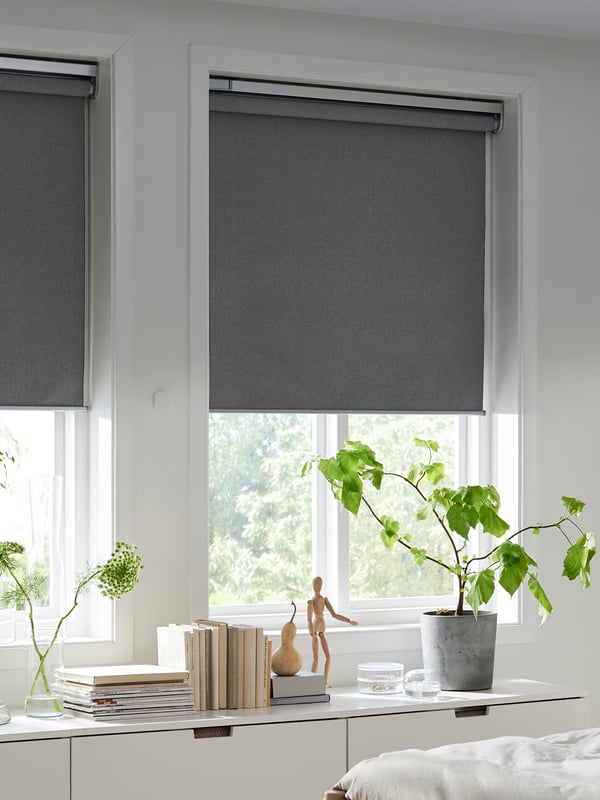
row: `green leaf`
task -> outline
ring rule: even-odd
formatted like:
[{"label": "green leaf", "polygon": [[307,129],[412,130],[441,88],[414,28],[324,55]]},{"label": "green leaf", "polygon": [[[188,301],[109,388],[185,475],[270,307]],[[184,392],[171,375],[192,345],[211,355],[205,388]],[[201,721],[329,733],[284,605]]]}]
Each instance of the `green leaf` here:
[{"label": "green leaf", "polygon": [[495,537],[498,538],[502,537],[509,529],[509,525],[498,515],[494,509],[487,505],[482,505],[479,516],[484,531],[489,533]]},{"label": "green leaf", "polygon": [[479,510],[481,506],[486,500],[486,492],[485,488],[477,485],[470,485],[459,488],[456,494],[456,499],[464,504],[472,506]]},{"label": "green leaf", "polygon": [[411,547],[410,550],[416,564],[420,566],[426,561],[427,557],[427,553],[425,549],[416,547]]},{"label": "green leaf", "polygon": [[522,546],[508,540],[499,546],[494,555],[500,565],[498,580],[500,584],[511,596],[516,592],[523,582],[528,572],[529,568],[534,562],[530,558]]},{"label": "green leaf", "polygon": [[464,506],[455,502],[447,511],[446,518],[450,529],[464,538],[468,538],[470,530],[475,527],[478,521],[478,516],[476,510],[471,506]]},{"label": "green leaf", "polygon": [[426,502],[419,508],[416,514],[416,518],[418,521],[422,521],[426,519],[430,516],[431,512],[431,507],[430,503]]},{"label": "green leaf", "polygon": [[321,458],[318,463],[318,469],[331,484],[342,480],[344,476],[344,473],[335,458]]},{"label": "green leaf", "polygon": [[428,449],[429,451],[438,452],[439,446],[437,442],[433,440],[428,440],[422,439],[418,437],[414,437],[413,441],[416,446]]},{"label": "green leaf", "polygon": [[390,517],[383,515],[381,519],[383,526],[380,532],[381,539],[387,549],[392,550],[398,539],[399,531],[399,522]]},{"label": "green leaf", "polygon": [[313,463],[318,459],[316,457],[312,457],[303,463],[301,471],[301,477],[305,477],[312,472]]},{"label": "green leaf", "polygon": [[371,481],[375,489],[380,490],[384,473],[382,468],[372,468],[370,469],[366,469],[363,474],[363,478]]},{"label": "green leaf", "polygon": [[493,569],[488,568],[478,573],[474,576],[468,578],[469,588],[465,596],[465,598],[476,616],[480,606],[488,602],[491,598],[495,589],[495,574]]},{"label": "green leaf", "polygon": [[353,473],[358,473],[361,465],[360,460],[354,452],[344,449],[337,452],[336,457],[337,463],[344,474]]},{"label": "green leaf", "polygon": [[579,516],[583,510],[586,504],[584,502],[571,497],[566,496],[562,496],[562,501],[565,508],[569,516],[573,515],[575,516]]},{"label": "green leaf", "polygon": [[440,505],[444,509],[444,513],[446,513],[450,507],[455,501],[456,493],[452,490],[446,487],[434,489],[430,496],[430,502],[435,505]]},{"label": "green leaf", "polygon": [[587,589],[590,585],[590,569],[591,561],[596,552],[596,539],[594,533],[585,533],[572,545],[568,549],[563,564],[564,569],[562,575],[571,580],[579,577],[582,586]]},{"label": "green leaf", "polygon": [[374,452],[370,447],[359,441],[349,441],[351,440],[345,442],[347,449],[354,455],[355,461],[362,462],[363,466],[370,466],[382,469],[382,464],[378,461]]},{"label": "green leaf", "polygon": [[537,578],[537,576],[533,574],[529,576],[528,587],[531,593],[536,599],[538,602],[538,613],[541,618],[541,623],[545,622],[552,612],[552,605]]},{"label": "green leaf", "polygon": [[341,502],[346,509],[355,515],[358,513],[362,499],[362,493],[363,485],[359,475],[356,473],[345,474],[342,484]]},{"label": "green leaf", "polygon": [[412,485],[417,484],[423,475],[425,469],[424,465],[419,463],[420,464],[412,464],[407,473],[407,479]]},{"label": "green leaf", "polygon": [[443,463],[439,462],[436,462],[431,464],[425,468],[425,474],[429,482],[434,485],[443,479],[445,475],[445,468]]}]

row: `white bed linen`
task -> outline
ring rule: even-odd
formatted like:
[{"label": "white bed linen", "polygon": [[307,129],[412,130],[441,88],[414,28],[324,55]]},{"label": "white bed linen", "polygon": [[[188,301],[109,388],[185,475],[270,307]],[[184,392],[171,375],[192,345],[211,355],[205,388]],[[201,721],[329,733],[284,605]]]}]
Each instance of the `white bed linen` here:
[{"label": "white bed linen", "polygon": [[549,736],[540,739],[513,736],[439,747],[428,750],[412,749],[388,753],[363,761],[351,768],[334,788],[344,790],[349,800],[562,800],[600,800],[600,727]]}]

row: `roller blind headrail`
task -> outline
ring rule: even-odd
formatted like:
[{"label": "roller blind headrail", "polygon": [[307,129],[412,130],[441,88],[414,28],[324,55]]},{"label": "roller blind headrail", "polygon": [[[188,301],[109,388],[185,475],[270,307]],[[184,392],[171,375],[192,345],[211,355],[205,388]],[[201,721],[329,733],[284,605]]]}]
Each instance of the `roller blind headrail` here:
[{"label": "roller blind headrail", "polygon": [[59,78],[72,81],[74,86],[90,86],[81,90],[74,88],[73,93],[95,99],[97,92],[98,67],[96,63],[86,62],[67,61],[52,59],[33,59],[25,57],[0,55],[0,76],[20,76],[34,78]]},{"label": "roller blind headrail", "polygon": [[503,124],[503,102],[498,100],[480,99],[439,95],[425,95],[374,90],[351,89],[343,87],[250,80],[237,78],[212,76],[208,87],[212,93],[227,93],[341,102],[368,105],[391,106],[445,112],[465,113],[472,116],[480,115],[482,120],[482,130],[497,134],[501,132]]}]

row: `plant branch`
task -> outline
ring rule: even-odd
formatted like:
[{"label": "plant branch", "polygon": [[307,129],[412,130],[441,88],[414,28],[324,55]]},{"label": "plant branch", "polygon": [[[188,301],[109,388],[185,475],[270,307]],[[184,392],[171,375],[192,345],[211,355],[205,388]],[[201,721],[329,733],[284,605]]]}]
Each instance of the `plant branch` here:
[{"label": "plant branch", "polygon": [[[452,572],[449,566],[442,561],[426,553],[425,559],[440,566],[448,571]],[[363,496],[361,501],[365,504],[372,515],[383,528],[384,524],[365,497]],[[398,535],[397,542],[408,550],[412,550],[411,545],[399,536]]]}]

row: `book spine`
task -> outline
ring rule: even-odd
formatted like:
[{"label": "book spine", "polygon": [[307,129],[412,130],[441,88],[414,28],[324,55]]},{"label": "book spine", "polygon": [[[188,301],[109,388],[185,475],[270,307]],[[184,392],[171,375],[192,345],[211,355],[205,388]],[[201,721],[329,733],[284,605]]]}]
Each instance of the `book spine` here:
[{"label": "book spine", "polygon": [[211,679],[210,706],[211,710],[219,710],[219,685],[220,681],[219,668],[219,643],[221,631],[219,627],[210,627],[210,652],[211,674]]},{"label": "book spine", "polygon": [[228,627],[226,623],[220,623],[219,652],[219,709],[227,709],[227,697],[228,643]]},{"label": "book spine", "polygon": [[240,684],[242,679],[243,667],[243,648],[240,641],[240,629],[234,626],[229,626],[228,631],[228,670],[227,693],[227,708],[235,709],[239,707],[240,701]]},{"label": "book spine", "polygon": [[[266,672],[270,677],[272,654],[272,641],[269,637],[267,640],[266,668]],[[265,703],[267,707],[271,705],[270,688],[270,679],[266,681],[266,699]]]},{"label": "book spine", "polygon": [[255,707],[262,707],[263,688],[264,678],[264,631],[262,627],[258,627],[256,631],[256,661],[255,684]]},{"label": "book spine", "polygon": [[194,632],[194,636],[197,641],[197,645],[199,657],[199,681],[200,711],[207,711],[207,706],[208,666],[206,656],[206,633],[204,629],[196,628]]},{"label": "book spine", "polygon": [[266,707],[269,705],[270,693],[270,657],[269,652],[270,640],[267,635],[263,635],[263,639],[261,653],[263,662],[261,674],[262,676],[262,682],[260,694],[260,707]]},{"label": "book spine", "polygon": [[244,664],[244,670],[242,708],[256,708],[256,663],[257,641],[257,628],[249,627],[243,630]]},{"label": "book spine", "polygon": [[212,696],[214,709],[226,709],[228,705],[228,650],[229,646],[228,639],[228,623],[221,621],[201,618],[194,621],[196,625],[212,628],[212,652],[211,659],[213,671],[212,680]]}]

